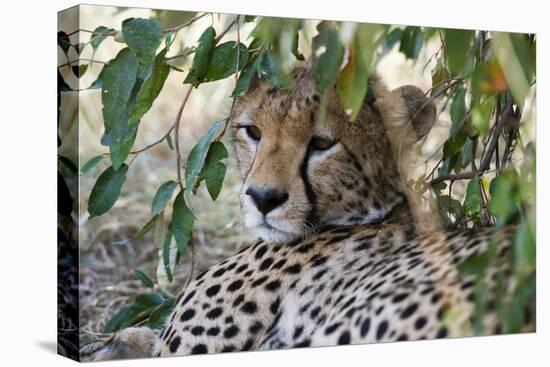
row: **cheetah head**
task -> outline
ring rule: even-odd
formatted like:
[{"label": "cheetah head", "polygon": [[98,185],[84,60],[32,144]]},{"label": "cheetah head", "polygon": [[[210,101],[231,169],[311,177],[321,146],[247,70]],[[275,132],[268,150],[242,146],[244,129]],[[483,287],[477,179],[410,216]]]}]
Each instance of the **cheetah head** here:
[{"label": "cheetah head", "polygon": [[398,204],[405,200],[394,147],[390,143],[389,135],[401,134],[402,141],[415,142],[427,133],[435,121],[435,107],[418,87],[408,85],[389,92],[378,77],[370,77],[369,82],[372,98],[367,97],[357,119],[353,122],[342,108],[334,87],[323,99],[316,90],[312,70],[308,65],[294,68],[294,86],[287,90],[277,88],[264,81],[256,81],[246,94],[238,98],[231,123],[234,148],[243,182],[240,199],[245,226],[249,227],[265,240],[276,242],[291,242],[304,238],[324,225],[351,225],[380,221]]}]

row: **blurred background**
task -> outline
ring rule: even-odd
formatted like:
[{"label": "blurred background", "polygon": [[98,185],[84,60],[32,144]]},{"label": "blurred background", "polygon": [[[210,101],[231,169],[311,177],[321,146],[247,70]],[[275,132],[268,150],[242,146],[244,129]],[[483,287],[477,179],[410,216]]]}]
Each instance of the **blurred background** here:
[{"label": "blurred background", "polygon": [[[118,310],[144,291],[143,284],[134,277],[133,269],[139,269],[154,278],[157,271],[158,252],[149,233],[139,240],[124,244],[113,244],[131,237],[149,221],[153,196],[160,185],[167,180],[176,180],[176,161],[174,152],[164,142],[135,156],[119,199],[107,214],[90,219],[87,210],[87,198],[98,176],[110,164],[106,158],[90,173],[80,177],[79,208],[80,271],[80,312],[81,343],[88,343],[100,335],[106,323]],[[232,153],[226,163],[228,168],[221,195],[213,202],[202,184],[192,203],[196,219],[194,229],[196,256],[195,274],[234,253],[251,238],[240,223],[238,193],[240,183]],[[79,79],[67,68],[60,68],[61,75],[72,88],[81,90],[78,103],[66,103],[72,107],[61,110],[64,135],[60,152],[81,166],[91,158],[108,150],[100,144],[103,128],[101,94],[99,89],[86,89],[96,80],[103,65],[95,62]],[[234,77],[230,77],[219,81],[203,84],[193,92],[184,110],[179,137],[184,160],[192,147],[214,121],[224,118],[228,115],[231,103],[230,95],[235,85]],[[183,71],[171,70],[160,94],[147,114],[143,117],[134,148],[139,149],[153,143],[165,134],[173,124],[187,86],[182,83],[193,60],[191,56],[174,58],[169,63]],[[434,37],[424,43],[416,60],[408,59],[399,50],[399,41],[377,61],[376,69],[390,88],[412,83],[427,92],[432,86],[432,75],[437,65],[436,55],[442,47],[439,37]],[[171,28],[185,23],[198,14],[188,12],[81,5],[79,29],[93,30],[100,25],[119,30],[123,20],[133,17],[158,19],[163,29]],[[451,124],[448,101],[442,99],[438,102],[438,118],[434,128],[418,147],[409,172],[411,179],[416,181],[432,170],[442,157],[441,148],[448,137]],[[181,54],[194,45],[204,29],[212,24],[218,34],[234,19],[234,15],[215,15],[202,18],[178,33],[167,58]],[[108,63],[125,45],[116,41],[115,37],[108,37],[95,52],[91,47],[84,47],[79,56],[74,49],[69,50],[68,58],[92,59]],[[534,91],[532,87],[526,100],[522,121],[522,135],[526,141],[533,141],[535,132]],[[307,20],[300,31],[299,51],[305,55],[311,54],[311,40],[315,35],[318,21]],[[168,288],[175,294],[189,275],[190,257],[189,251],[182,259],[175,273],[175,280]],[[248,36],[255,24],[246,22],[240,26],[240,41],[248,45]],[[453,194],[459,198],[464,195],[466,182],[457,181],[453,186]],[[91,32],[81,32],[75,35],[80,43],[89,41]],[[233,27],[224,37],[224,41],[238,39]],[[523,154],[518,149],[511,162],[520,162]],[[76,142],[78,142],[78,156],[71,156]],[[63,99],[73,99],[78,97],[66,94]],[[226,146],[231,146],[226,136]],[[66,57],[60,54],[60,61]]]}]

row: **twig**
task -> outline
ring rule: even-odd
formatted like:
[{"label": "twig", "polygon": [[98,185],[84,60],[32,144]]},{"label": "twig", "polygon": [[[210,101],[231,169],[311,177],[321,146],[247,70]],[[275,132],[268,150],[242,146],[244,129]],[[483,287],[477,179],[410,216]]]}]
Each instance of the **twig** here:
[{"label": "twig", "polygon": [[69,66],[72,64],[77,63],[83,61],[87,61],[91,63],[98,63],[107,65],[108,63],[109,62],[100,61],[92,59],[82,58],[81,59],[71,60],[66,63],[59,66],[58,65],[58,69],[64,67]]},{"label": "twig", "polygon": [[207,12],[193,18],[187,22],[181,25],[163,30],[163,33],[168,33],[174,31],[176,32],[183,28],[188,26],[192,24],[202,18],[208,15],[209,13],[208,14]]},{"label": "twig", "polygon": [[166,56],[165,61],[167,61],[182,57],[185,57],[190,55],[194,53],[195,51],[194,49],[186,52],[181,53],[173,56],[167,57]]},{"label": "twig", "polygon": [[234,24],[238,22],[240,18],[240,14],[233,19],[223,31],[219,34],[215,40],[215,44],[216,44],[221,40]]},{"label": "twig", "polygon": [[[240,75],[239,71],[240,67],[240,26],[238,22],[240,16],[237,16],[235,20],[228,27],[228,28],[232,26],[236,21],[237,25],[237,57],[235,75],[235,83],[237,83]],[[236,102],[236,97],[233,97],[231,106],[229,114],[225,121],[223,129],[220,133],[216,140],[217,141],[221,140],[221,139],[225,134],[227,127],[233,116],[234,107]]]},{"label": "twig", "polygon": [[181,104],[173,127],[175,130],[174,135],[175,133],[175,146],[177,162],[177,173],[178,181],[181,191],[184,191],[185,189],[183,185],[181,170],[182,165],[182,161],[179,140],[179,132],[181,119],[184,108],[188,100],[190,95],[193,88],[190,84],[185,94]]},{"label": "twig", "polygon": [[436,169],[440,166],[444,159],[442,157],[434,167],[430,173],[427,177],[428,178],[433,177],[433,176],[435,173]]},{"label": "twig", "polygon": [[[470,172],[462,173],[451,175],[446,175],[435,178],[430,183],[432,186],[440,182],[448,180],[454,181],[458,180],[475,178],[482,175],[490,168],[490,164],[491,160],[496,148],[497,142],[499,138],[504,126],[506,122],[505,119],[498,118],[496,122],[487,147],[485,155],[483,156],[478,170]],[[512,106],[510,102],[509,102],[504,113],[511,111]]]},{"label": "twig", "polygon": [[427,90],[426,95],[428,94],[437,87],[441,86],[440,85],[454,81],[463,81],[466,79],[462,77],[453,77],[439,82],[434,85],[429,89]]},{"label": "twig", "polygon": [[67,34],[68,37],[70,37],[70,36],[75,34],[79,32],[93,33],[97,33],[91,30],[83,29],[78,29],[74,31]]},{"label": "twig", "polygon": [[175,128],[175,124],[170,127],[170,128],[163,136],[154,142],[148,145],[143,148],[136,150],[130,152],[129,154],[138,154],[147,150],[159,144],[167,138],[174,129]]}]

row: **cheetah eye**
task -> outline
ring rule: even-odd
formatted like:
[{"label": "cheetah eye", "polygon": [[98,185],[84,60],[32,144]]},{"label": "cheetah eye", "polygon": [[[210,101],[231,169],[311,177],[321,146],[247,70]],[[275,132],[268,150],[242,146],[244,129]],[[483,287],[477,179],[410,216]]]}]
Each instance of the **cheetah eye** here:
[{"label": "cheetah eye", "polygon": [[323,151],[327,150],[333,146],[336,142],[336,141],[330,139],[325,137],[315,137],[311,140],[310,144],[311,148],[318,151]]},{"label": "cheetah eye", "polygon": [[255,141],[259,141],[261,138],[261,133],[260,129],[255,126],[251,125],[245,127],[245,130],[247,134],[251,139]]}]

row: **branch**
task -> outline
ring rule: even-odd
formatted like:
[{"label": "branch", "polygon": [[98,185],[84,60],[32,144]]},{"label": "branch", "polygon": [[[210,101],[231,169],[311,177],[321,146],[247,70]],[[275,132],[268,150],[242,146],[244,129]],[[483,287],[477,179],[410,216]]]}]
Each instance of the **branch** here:
[{"label": "branch", "polygon": [[490,140],[485,154],[482,158],[480,165],[477,171],[441,176],[434,179],[429,183],[432,186],[440,182],[448,180],[452,181],[475,178],[485,174],[489,170],[491,161],[497,145],[498,140],[501,134],[503,129],[506,124],[511,113],[513,113],[511,100],[509,100],[502,115],[497,116],[497,120],[495,124],[494,129],[490,137]]},{"label": "branch", "polygon": [[[427,94],[443,84],[455,81],[460,81],[462,82],[466,79],[462,77],[454,77],[444,80],[443,80],[438,83],[437,83],[430,88],[426,93]],[[448,88],[444,90],[446,91]]]},{"label": "branch", "polygon": [[90,64],[94,63],[98,63],[107,65],[109,63],[107,62],[90,59],[84,58],[79,58],[81,59],[71,60],[64,64],[58,66],[58,69],[64,67],[69,66],[75,63],[82,62],[80,61],[85,61],[90,62]]},{"label": "branch", "polygon": [[189,50],[186,52],[181,53],[173,56],[167,57],[166,56],[165,61],[167,61],[182,57],[184,57],[188,56],[192,54],[197,50],[193,49],[191,50]]},{"label": "branch", "polygon": [[240,14],[233,19],[223,31],[219,34],[215,40],[215,44],[216,44],[221,40],[234,24],[238,22],[240,18]]},{"label": "branch", "polygon": [[208,14],[207,12],[193,18],[187,22],[181,25],[163,30],[163,33],[168,33],[174,31],[176,32],[183,28],[188,26],[192,24],[202,18],[208,15],[209,13]]},{"label": "branch", "polygon": [[175,128],[175,124],[171,126],[171,127],[163,136],[154,142],[148,145],[143,148],[136,150],[130,152],[129,154],[138,154],[147,150],[159,144],[167,138],[174,129]]}]

